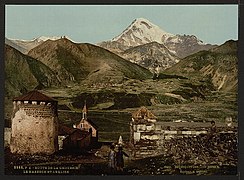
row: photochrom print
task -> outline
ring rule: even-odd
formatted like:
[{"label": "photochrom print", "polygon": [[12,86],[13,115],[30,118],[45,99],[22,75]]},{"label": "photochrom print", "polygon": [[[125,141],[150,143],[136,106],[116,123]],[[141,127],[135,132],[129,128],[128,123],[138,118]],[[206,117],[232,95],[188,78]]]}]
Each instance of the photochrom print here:
[{"label": "photochrom print", "polygon": [[4,145],[5,175],[90,175],[104,176],[121,175],[237,175],[238,151],[238,109],[237,105],[238,69],[238,5],[217,5],[5,5],[5,68]]}]

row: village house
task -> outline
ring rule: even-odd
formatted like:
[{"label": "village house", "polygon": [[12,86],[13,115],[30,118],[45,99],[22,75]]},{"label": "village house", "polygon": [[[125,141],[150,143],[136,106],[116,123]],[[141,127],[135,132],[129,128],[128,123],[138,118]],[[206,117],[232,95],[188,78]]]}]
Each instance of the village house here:
[{"label": "village house", "polygon": [[73,125],[74,128],[79,129],[83,131],[91,132],[92,135],[91,142],[93,145],[96,145],[98,141],[98,127],[94,122],[87,118],[88,111],[87,110],[86,104],[85,104],[82,111],[82,119],[77,123]]},{"label": "village house", "polygon": [[63,137],[60,142],[60,149],[62,149],[66,151],[76,151],[76,152],[80,151],[84,151],[90,148],[91,142],[91,132],[86,131],[74,128],[71,128],[63,125],[59,125],[59,137]]},{"label": "village house", "polygon": [[135,144],[140,141],[146,139],[153,139],[153,135],[154,135],[153,133],[151,138],[150,134],[151,136],[150,132],[154,129],[157,117],[145,107],[143,106],[138,110],[133,113],[132,114],[132,120],[130,124],[130,140],[132,144]]},{"label": "village house", "polygon": [[10,149],[12,153],[25,154],[33,154],[37,153],[52,154],[58,150],[58,123],[57,106],[58,102],[54,99],[43,94],[38,91],[34,90],[27,93],[19,97],[13,98],[13,112],[12,117],[11,130]]}]

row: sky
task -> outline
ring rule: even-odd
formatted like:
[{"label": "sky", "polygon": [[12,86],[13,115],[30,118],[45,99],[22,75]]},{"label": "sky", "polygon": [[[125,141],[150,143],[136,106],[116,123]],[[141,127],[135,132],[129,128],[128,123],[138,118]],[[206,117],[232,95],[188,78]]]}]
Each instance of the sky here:
[{"label": "sky", "polygon": [[5,5],[5,37],[12,39],[19,39],[30,40],[42,36],[67,36],[75,42],[80,42],[97,43],[105,40],[109,40],[118,35],[131,24],[134,19],[139,18],[145,18],[165,31],[173,34],[188,35],[194,35],[204,42],[212,44],[222,44],[229,39],[238,40],[238,5]]}]

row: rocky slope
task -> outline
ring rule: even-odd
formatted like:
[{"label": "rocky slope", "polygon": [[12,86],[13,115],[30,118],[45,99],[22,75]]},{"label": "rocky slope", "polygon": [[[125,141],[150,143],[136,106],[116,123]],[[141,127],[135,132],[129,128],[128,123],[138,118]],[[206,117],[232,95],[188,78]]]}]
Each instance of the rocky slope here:
[{"label": "rocky slope", "polygon": [[171,52],[162,44],[160,44],[156,42],[151,42],[153,43],[147,43],[147,44],[134,47],[127,50],[122,53],[121,54],[122,57],[132,62],[140,65],[148,69],[152,72],[158,73],[163,70],[170,67],[176,63],[179,62],[180,59]]},{"label": "rocky slope", "polygon": [[175,52],[175,55],[179,57],[180,58],[184,58],[197,52],[204,50],[208,50],[212,48],[217,47],[217,45],[206,44],[204,43],[195,36],[193,35],[178,35],[178,34],[176,35],[168,38],[164,43],[164,44],[171,52]]},{"label": "rocky slope", "polygon": [[187,57],[182,60],[181,61],[165,71],[165,73],[177,74],[186,76],[190,78],[198,76],[210,78],[212,83],[217,90],[226,91],[237,91],[238,79],[237,75],[238,73],[238,69],[237,46],[237,41],[230,40],[226,42],[222,45],[218,47],[212,49],[208,51],[202,51]]}]

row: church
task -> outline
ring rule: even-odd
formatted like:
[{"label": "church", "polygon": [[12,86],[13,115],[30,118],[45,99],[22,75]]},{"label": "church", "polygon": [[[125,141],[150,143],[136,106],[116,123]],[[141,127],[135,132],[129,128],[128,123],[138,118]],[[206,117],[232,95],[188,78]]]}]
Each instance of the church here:
[{"label": "church", "polygon": [[98,140],[98,127],[92,120],[88,119],[87,114],[88,116],[88,112],[87,107],[85,102],[82,112],[82,119],[78,122],[73,125],[73,128],[76,128],[84,131],[91,132],[92,136],[91,139],[91,143],[93,144],[97,144]]}]

